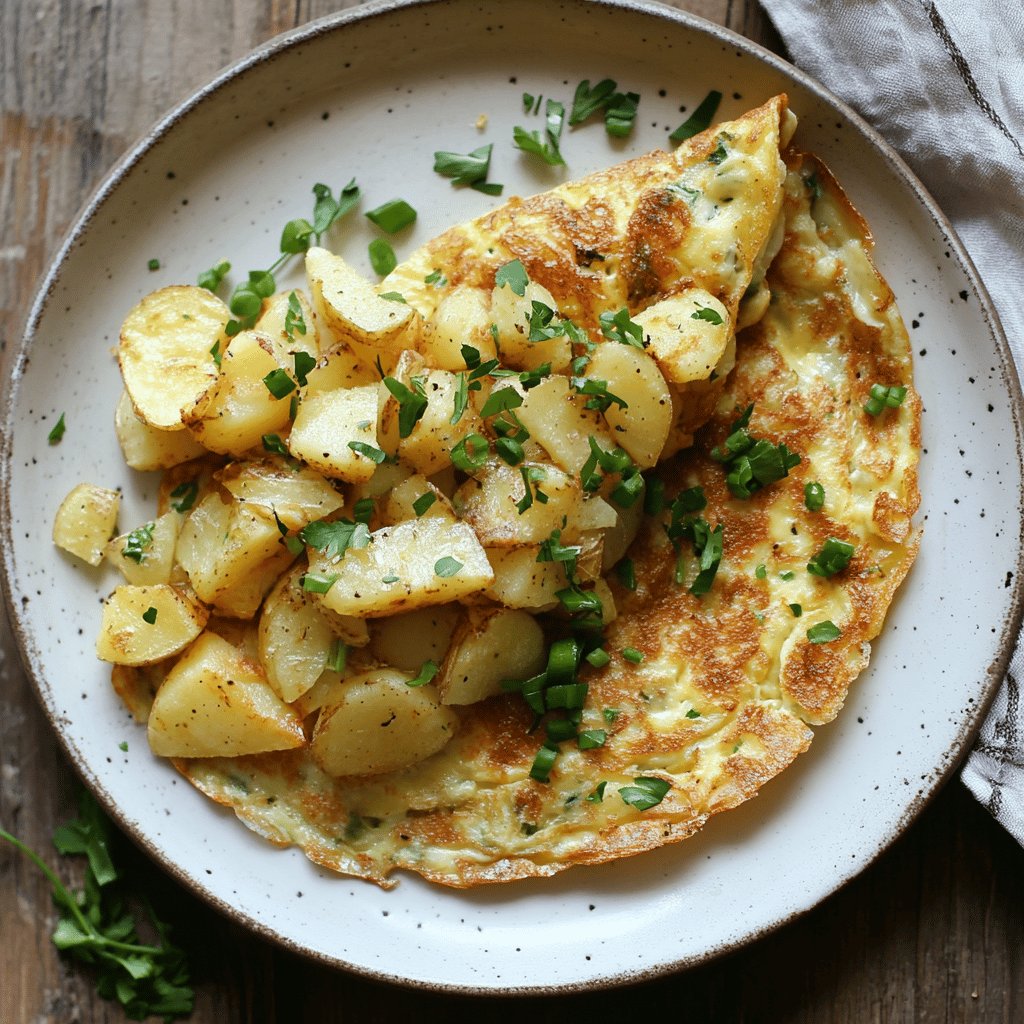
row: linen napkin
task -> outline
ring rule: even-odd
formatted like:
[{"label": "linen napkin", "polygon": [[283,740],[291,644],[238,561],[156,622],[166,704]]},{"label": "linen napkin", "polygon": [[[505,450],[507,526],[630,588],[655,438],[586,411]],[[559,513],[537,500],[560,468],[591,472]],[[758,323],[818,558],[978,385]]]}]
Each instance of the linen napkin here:
[{"label": "linen napkin", "polygon": [[[1024,95],[1024,3],[1007,0],[761,0],[796,63],[853,107],[900,152],[956,227],[993,298],[1019,371],[1024,367]],[[1024,842],[1024,712],[1018,680],[1024,679],[1024,644],[1019,636],[1009,670],[960,776],[970,791],[1023,846]]]}]

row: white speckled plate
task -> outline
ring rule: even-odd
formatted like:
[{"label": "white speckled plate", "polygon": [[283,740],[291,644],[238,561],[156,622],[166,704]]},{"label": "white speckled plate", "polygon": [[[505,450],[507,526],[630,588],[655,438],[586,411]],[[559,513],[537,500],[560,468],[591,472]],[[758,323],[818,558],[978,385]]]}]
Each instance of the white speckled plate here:
[{"label": "white speckled plate", "polygon": [[[40,289],[9,392],[2,464],[4,564],[13,620],[43,704],[77,768],[124,827],[184,884],[262,933],[325,961],[403,983],[476,991],[570,989],[648,977],[731,949],[807,910],[866,866],[903,828],[961,757],[1000,676],[1020,614],[1020,390],[990,306],[958,242],[919,185],[871,132],[805,76],[730,33],[654,4],[443,0],[409,6],[369,5],[308,26],[256,52],[169,115],[116,167],[71,233]],[[360,178],[367,207],[400,195],[419,209],[419,221],[395,241],[400,256],[452,223],[482,212],[498,201],[451,185],[430,171],[435,148],[463,151],[494,141],[491,179],[506,183],[506,194],[535,192],[560,180],[560,171],[542,171],[510,145],[524,90],[570,101],[577,80],[607,76],[642,96],[636,132],[626,141],[610,142],[599,123],[567,133],[563,148],[573,177],[655,147],[711,87],[725,92],[721,116],[732,116],[784,89],[801,119],[798,141],[830,163],[876,232],[878,260],[910,325],[925,411],[922,474],[925,545],[844,712],[760,798],[712,822],[697,838],[640,857],[546,879],[456,893],[408,877],[392,892],[318,870],[297,851],[273,849],[195,791],[147,749],[144,732],[127,719],[92,652],[101,596],[114,585],[113,576],[64,557],[49,543],[52,515],[63,495],[80,479],[125,488],[122,524],[142,522],[152,507],[157,479],[125,470],[111,424],[120,378],[111,352],[123,314],[149,289],[184,280],[223,257],[242,270],[272,262],[283,222],[309,212],[311,184]],[[355,214],[330,241],[366,269],[369,226]],[[49,447],[46,434],[63,411],[68,432],[60,446]]]}]

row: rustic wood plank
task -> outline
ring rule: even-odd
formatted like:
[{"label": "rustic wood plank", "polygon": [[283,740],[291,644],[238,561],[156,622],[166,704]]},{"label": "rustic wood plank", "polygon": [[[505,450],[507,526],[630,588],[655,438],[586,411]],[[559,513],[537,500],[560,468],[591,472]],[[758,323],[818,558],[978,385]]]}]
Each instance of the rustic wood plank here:
[{"label": "rustic wood plank", "polygon": [[[372,1020],[431,1019],[469,1021],[531,1018],[545,1024],[572,1014],[631,1018],[671,1010],[693,1020],[855,1024],[870,1022],[1005,1022],[1024,1019],[1024,930],[1019,909],[1024,903],[1024,853],[955,782],[875,867],[813,912],[734,956],[681,975],[613,992],[517,1000],[453,998],[395,989],[318,966],[266,943],[203,906],[125,842],[122,857],[158,905],[170,907],[179,938],[193,953],[198,991],[195,1024],[290,1021],[342,1022],[364,1015]],[[271,36],[347,5],[355,0],[231,0],[214,8],[197,0],[108,0],[5,0],[0,15],[0,355],[16,339],[38,275],[79,205],[112,161],[160,112],[207,79],[220,67]],[[44,882],[24,860],[0,846],[0,1021],[106,1024],[125,1019],[116,1008],[96,997],[87,973],[66,967],[48,940],[56,917]],[[45,852],[54,826],[73,814],[75,781],[20,669],[7,621],[0,621],[0,822]],[[755,0],[680,0],[676,4],[778,49],[780,41]]]}]

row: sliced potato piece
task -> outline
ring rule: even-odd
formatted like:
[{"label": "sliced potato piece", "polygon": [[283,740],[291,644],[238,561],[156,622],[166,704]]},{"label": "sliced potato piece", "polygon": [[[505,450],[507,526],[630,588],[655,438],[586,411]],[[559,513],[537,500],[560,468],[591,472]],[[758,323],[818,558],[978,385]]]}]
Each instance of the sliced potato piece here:
[{"label": "sliced potato piece", "polygon": [[262,311],[255,325],[255,330],[271,342],[274,357],[278,365],[289,370],[294,369],[294,354],[299,351],[318,359],[320,350],[316,319],[311,305],[303,290],[297,289],[291,291],[276,293],[264,302]]},{"label": "sliced potato piece", "polygon": [[422,351],[429,365],[451,371],[461,371],[467,368],[461,349],[463,345],[468,345],[478,350],[482,362],[494,358],[497,354],[493,337],[490,332],[491,317],[489,295],[481,289],[465,285],[457,285],[442,298],[429,322],[423,326]]},{"label": "sliced potato piece", "polygon": [[148,471],[169,468],[204,455],[207,450],[186,431],[178,430],[171,431],[158,429],[149,425],[138,417],[127,391],[123,391],[115,411],[115,431],[127,465],[135,470]]},{"label": "sliced potato piece", "polygon": [[586,370],[587,378],[606,381],[608,391],[626,403],[624,408],[612,402],[603,414],[617,444],[627,452],[640,469],[648,469],[656,464],[667,439],[672,419],[672,402],[668,386],[658,366],[650,356],[636,348],[612,342],[607,342],[597,347]]},{"label": "sliced potato piece", "polygon": [[642,327],[648,351],[653,355],[667,381],[678,384],[707,380],[727,349],[733,332],[729,313],[725,306],[709,292],[700,288],[692,288],[658,301],[633,317],[634,322]]},{"label": "sliced potato piece", "polygon": [[446,654],[454,631],[462,615],[462,608],[457,605],[440,605],[373,620],[371,626],[370,650],[379,661],[400,670],[418,672],[423,663],[430,659],[439,665]]},{"label": "sliced potato piece", "polygon": [[494,573],[494,580],[485,592],[485,596],[510,608],[520,608],[538,612],[550,610],[558,606],[557,592],[569,586],[562,563],[553,561],[537,562],[541,547],[537,545],[514,548],[491,548],[487,550],[487,557]]},{"label": "sliced potato piece", "polygon": [[441,471],[451,463],[451,450],[468,434],[482,431],[483,422],[472,406],[467,404],[456,424],[452,424],[459,381],[454,373],[443,370],[428,370],[413,383],[420,386],[428,405],[409,435],[399,441],[398,456],[418,472],[428,476]]},{"label": "sliced potato piece", "polygon": [[171,757],[231,757],[299,747],[305,743],[301,717],[275,694],[257,663],[244,657],[238,649],[215,633],[207,632],[201,635],[181,657],[157,692],[148,721],[148,738],[155,754]]},{"label": "sliced potato piece", "polygon": [[378,774],[397,770],[418,762],[441,750],[455,733],[459,720],[455,714],[438,703],[434,686],[408,687],[407,676],[391,670],[378,670],[344,680],[337,699],[321,708],[309,749],[313,759],[327,773],[336,776]]},{"label": "sliced potato piece", "polygon": [[223,458],[207,454],[202,460],[194,460],[171,468],[161,475],[157,496],[157,516],[173,511],[184,516],[215,488],[213,476],[223,463]]},{"label": "sliced potato piece", "polygon": [[[460,518],[471,525],[485,547],[516,547],[544,542],[554,529],[561,529],[564,537],[572,536],[577,532],[575,522],[578,508],[582,501],[582,492],[578,480],[550,464],[524,463],[522,467],[513,467],[494,459],[461,486],[456,493],[453,504]],[[521,512],[517,504],[525,499],[527,489],[519,468],[542,474],[531,486],[531,497],[537,489],[548,498],[546,502],[533,498],[532,503]]]},{"label": "sliced potato piece", "polygon": [[285,546],[279,545],[275,553],[245,573],[228,587],[217,594],[212,603],[211,608],[221,615],[231,619],[250,620],[256,615],[265,597],[283,572],[287,571],[295,557]]},{"label": "sliced potato piece", "polygon": [[55,516],[52,534],[54,544],[95,567],[101,563],[108,542],[116,527],[120,498],[119,492],[87,483],[82,483],[75,486],[63,500]]},{"label": "sliced potato piece", "polygon": [[192,509],[179,534],[175,557],[188,574],[193,588],[203,601],[211,604],[231,588],[239,586],[252,571],[281,550],[280,535],[276,525],[251,512],[237,502],[225,501],[219,493],[211,493]]},{"label": "sliced potato piece", "polygon": [[259,624],[259,655],[268,680],[275,691],[284,701],[291,703],[313,686],[324,671],[335,636],[330,625],[321,612],[318,602],[300,586],[300,579],[304,570],[299,566],[280,578],[264,602]]},{"label": "sliced potato piece", "polygon": [[120,570],[129,584],[140,586],[170,583],[171,579],[175,548],[181,520],[178,514],[170,512],[130,533],[116,537],[109,542],[106,549],[106,558]]},{"label": "sliced potato piece", "polygon": [[[414,474],[395,486],[383,500],[380,514],[382,525],[390,525],[427,516],[438,517],[454,521],[456,517],[451,503],[447,497],[425,477],[419,474]],[[424,512],[418,513],[414,505],[429,494],[433,500]]]},{"label": "sliced potato piece", "polygon": [[466,524],[433,517],[424,518],[381,529],[372,534],[372,542],[363,549],[349,549],[342,560],[336,562],[310,550],[310,571],[322,579],[336,578],[322,598],[326,607],[339,614],[370,618],[430,605],[445,604],[484,589],[494,580],[492,570],[472,528]]},{"label": "sliced potato piece", "polygon": [[172,665],[166,661],[151,665],[133,666],[114,664],[111,671],[111,684],[113,689],[137,723],[144,724],[148,719],[155,695]]},{"label": "sliced potato piece", "polygon": [[345,498],[332,484],[311,468],[290,466],[273,458],[231,463],[217,475],[218,482],[237,500],[273,523],[275,514],[291,531],[296,531],[316,520],[321,519],[343,507]]},{"label": "sliced potato piece", "polygon": [[606,450],[615,447],[608,429],[599,413],[585,408],[585,400],[571,391],[569,379],[565,376],[553,375],[543,380],[539,385],[524,392],[517,384],[505,382],[500,386],[515,386],[524,396],[523,404],[514,411],[530,433],[531,438],[541,444],[553,462],[572,475],[577,475],[591,454],[589,437],[593,436]]},{"label": "sliced potato piece", "polygon": [[210,350],[218,342],[222,351],[227,340],[223,332],[230,315],[228,307],[208,290],[194,286],[175,285],[148,294],[130,311],[121,328],[118,357],[125,386],[137,413],[148,425],[165,430],[183,429],[182,414],[190,409],[217,377],[217,368]]},{"label": "sliced potato piece", "polygon": [[[346,677],[346,673],[340,673],[327,668],[318,678],[312,687],[297,698],[291,704],[295,711],[304,719],[328,703],[335,702],[341,695],[341,685]],[[355,673],[347,673],[349,676]]]},{"label": "sliced potato piece", "polygon": [[605,531],[603,537],[602,572],[608,572],[626,553],[638,533],[643,517],[643,500],[638,500],[628,508],[616,508],[617,520],[616,525]]},{"label": "sliced potato piece", "polygon": [[328,476],[352,482],[366,482],[373,476],[378,464],[372,458],[350,447],[350,443],[378,448],[378,425],[379,391],[377,385],[368,385],[313,395],[300,404],[288,441],[288,447],[292,454]]},{"label": "sliced potato piece", "polygon": [[204,630],[209,614],[204,606],[192,600],[175,588],[167,585],[141,586],[124,585],[117,588],[104,604],[102,624],[96,647],[97,656],[102,660],[124,665],[144,665],[162,660],[183,650]]},{"label": "sliced potato piece", "polygon": [[313,247],[307,252],[305,266],[314,307],[321,320],[337,339],[351,346],[357,355],[371,363],[378,354],[388,363],[392,362],[403,348],[416,348],[420,326],[420,317],[411,306],[403,302],[381,298],[372,285],[343,259],[322,248]]},{"label": "sliced potato piece", "polygon": [[290,421],[290,401],[288,396],[277,398],[267,387],[264,378],[279,369],[269,340],[253,331],[242,331],[234,337],[222,359],[220,374],[183,418],[191,433],[205,448],[219,453],[240,456],[261,445],[261,439],[265,434],[276,433],[284,429]]},{"label": "sliced potato piece", "polygon": [[498,348],[502,362],[506,365],[521,370],[534,369],[549,362],[556,375],[569,366],[572,354],[571,344],[566,336],[532,342],[528,341],[530,332],[529,322],[535,301],[557,312],[557,304],[549,291],[538,283],[530,281],[526,286],[524,296],[519,296],[507,285],[493,288],[491,299],[491,321],[496,325],[498,336]]},{"label": "sliced potato piece", "polygon": [[362,364],[349,346],[338,342],[328,353],[321,358],[316,367],[307,374],[307,385],[303,392],[304,396],[375,383],[380,379],[374,367]]},{"label": "sliced potato piece", "polygon": [[528,612],[494,607],[470,607],[466,611],[464,619],[453,636],[449,650],[435,682],[441,703],[447,705],[469,704],[501,694],[501,680],[530,678],[543,670],[546,660],[546,646],[544,634],[536,619]]}]

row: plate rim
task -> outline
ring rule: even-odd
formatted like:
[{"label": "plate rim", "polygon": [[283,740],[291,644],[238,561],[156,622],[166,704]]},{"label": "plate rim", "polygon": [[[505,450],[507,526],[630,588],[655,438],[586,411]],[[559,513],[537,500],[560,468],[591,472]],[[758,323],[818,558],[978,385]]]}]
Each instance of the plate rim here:
[{"label": "plate rim", "polygon": [[[469,0],[373,0],[331,13],[272,37],[231,63],[162,114],[114,162],[78,210],[38,281],[15,347],[6,361],[10,371],[0,387],[4,413],[0,452],[0,586],[22,664],[37,699],[73,769],[121,829],[139,847],[180,884],[221,913],[281,947],[327,966],[342,969],[364,978],[437,993],[502,996],[566,994],[649,981],[702,965],[756,942],[814,910],[874,864],[910,826],[947,783],[972,745],[1007,671],[1024,618],[1024,517],[1017,536],[1016,577],[1011,601],[996,644],[996,657],[984,668],[984,688],[970,715],[966,716],[957,739],[886,839],[853,868],[838,872],[827,892],[810,906],[785,914],[763,927],[689,956],[636,971],[622,972],[594,980],[521,987],[493,987],[420,981],[360,965],[306,946],[210,892],[167,856],[123,813],[61,727],[46,698],[48,687],[35,655],[29,623],[23,619],[14,595],[14,542],[11,518],[14,410],[28,355],[63,268],[95,217],[128,173],[161,139],[207,99],[265,62],[313,39],[345,30],[349,25],[411,9],[473,2]],[[910,189],[941,232],[964,273],[1000,359],[1000,377],[1008,395],[1018,464],[1024,449],[1024,392],[1013,356],[991,296],[958,234],[931,194],[893,147],[857,112],[811,76],[755,41],[698,15],[651,0],[567,0],[571,3],[623,11],[676,24],[734,47],[802,87],[841,113]],[[1017,502],[1024,508],[1024,476]]]}]

